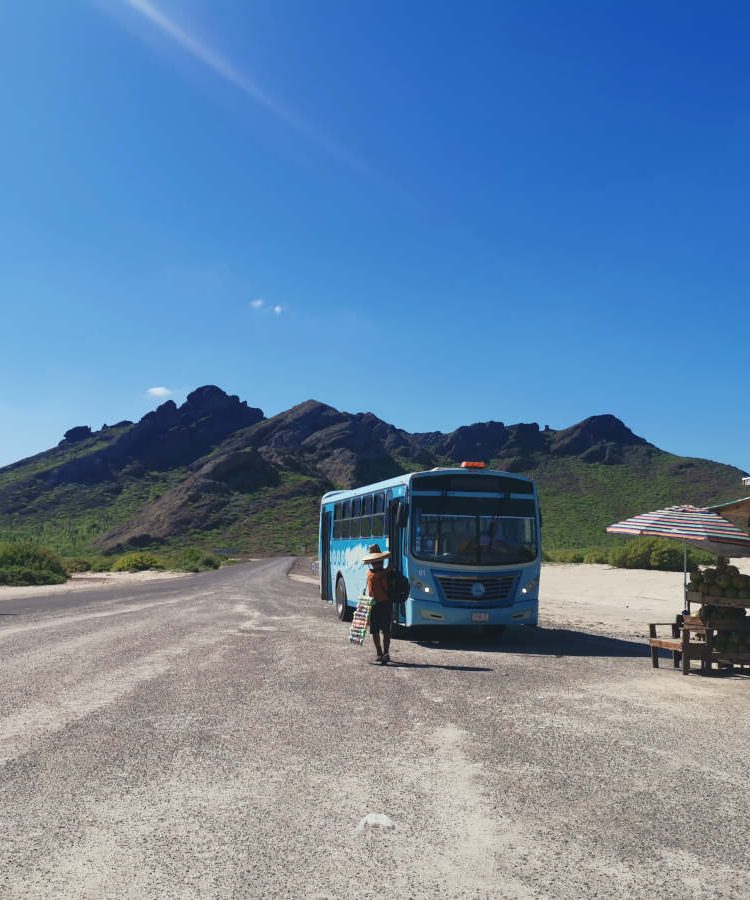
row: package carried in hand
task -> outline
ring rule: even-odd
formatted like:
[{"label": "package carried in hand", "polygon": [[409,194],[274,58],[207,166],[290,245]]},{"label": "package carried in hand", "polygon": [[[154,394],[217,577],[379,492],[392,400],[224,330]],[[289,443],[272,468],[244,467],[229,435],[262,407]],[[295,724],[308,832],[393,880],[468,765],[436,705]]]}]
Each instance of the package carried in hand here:
[{"label": "package carried in hand", "polygon": [[372,608],[375,601],[369,596],[360,598],[354,614],[349,634],[349,641],[358,646],[362,646],[365,640],[369,626]]}]

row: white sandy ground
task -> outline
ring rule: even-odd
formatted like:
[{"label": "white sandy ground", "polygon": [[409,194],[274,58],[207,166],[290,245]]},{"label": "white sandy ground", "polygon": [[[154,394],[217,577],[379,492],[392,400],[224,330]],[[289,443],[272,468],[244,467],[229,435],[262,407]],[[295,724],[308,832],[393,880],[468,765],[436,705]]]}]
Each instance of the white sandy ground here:
[{"label": "white sandy ground", "polygon": [[89,572],[74,574],[68,582],[59,585],[41,586],[0,586],[0,603],[4,600],[15,600],[37,595],[62,594],[90,589],[98,589],[110,586],[114,587],[135,584],[143,584],[154,581],[183,577],[188,573],[169,571],[146,571],[133,573],[125,572],[107,572],[97,573]]},{"label": "white sandy ground", "polygon": [[[546,626],[562,626],[587,631],[594,631],[643,637],[648,635],[647,624],[651,622],[671,623],[683,607],[683,573],[618,569],[603,565],[575,565],[547,564],[542,567],[540,595],[540,623]],[[750,574],[750,560],[735,560],[734,564],[745,574]]]}]

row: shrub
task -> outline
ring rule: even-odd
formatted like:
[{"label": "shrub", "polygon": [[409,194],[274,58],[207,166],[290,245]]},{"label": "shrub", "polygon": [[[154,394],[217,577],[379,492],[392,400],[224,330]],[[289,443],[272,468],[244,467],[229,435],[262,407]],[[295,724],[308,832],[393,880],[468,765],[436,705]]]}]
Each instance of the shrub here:
[{"label": "shrub", "polygon": [[136,572],[157,569],[155,570],[163,569],[164,565],[158,557],[152,554],[142,551],[135,551],[122,555],[112,566],[112,571],[117,572]]},{"label": "shrub", "polygon": [[582,561],[587,564],[609,564],[610,559],[609,548],[598,548],[586,552]]},{"label": "shrub", "polygon": [[553,550],[548,552],[547,557],[549,561],[561,563],[582,563],[584,560],[584,552],[580,550],[561,549],[563,550]]},{"label": "shrub", "polygon": [[[625,542],[621,546],[611,548],[609,555],[609,564],[615,567],[628,568],[636,568],[666,571],[682,571],[684,566],[684,548],[680,543],[657,538],[639,538]],[[694,568],[699,564],[711,560],[711,555],[688,548],[688,569]]]},{"label": "shrub", "polygon": [[649,559],[649,567],[653,569],[671,571],[682,571],[684,567],[684,549],[673,543],[668,545],[655,546],[651,551]]},{"label": "shrub", "polygon": [[[637,538],[620,542],[616,545],[581,549],[560,549],[545,551],[543,559],[547,562],[569,563],[604,564],[620,568],[672,571],[682,571],[684,563],[684,550],[681,543],[659,538]],[[688,553],[688,570],[696,570],[698,566],[708,564],[715,560],[710,554],[689,548]]]},{"label": "shrub", "polygon": [[0,544],[0,584],[11,585],[43,585],[64,583],[69,576],[60,558],[50,550],[29,542]]},{"label": "shrub", "polygon": [[192,572],[197,572],[212,569],[217,569],[221,566],[218,557],[211,553],[194,548],[191,548],[182,552],[177,558],[175,563],[177,570]]},{"label": "shrub", "polygon": [[48,570],[32,569],[20,566],[13,566],[0,569],[0,585],[24,586],[61,584],[67,582],[67,576]]},{"label": "shrub", "polygon": [[74,558],[65,558],[64,565],[69,574],[91,571],[92,565],[88,559],[80,557]]}]

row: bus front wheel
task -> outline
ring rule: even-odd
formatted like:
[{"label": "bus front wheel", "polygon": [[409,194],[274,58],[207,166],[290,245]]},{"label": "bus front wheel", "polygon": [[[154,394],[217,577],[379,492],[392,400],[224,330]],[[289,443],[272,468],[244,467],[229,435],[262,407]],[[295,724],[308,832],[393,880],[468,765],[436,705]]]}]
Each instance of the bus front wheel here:
[{"label": "bus front wheel", "polygon": [[336,583],[336,610],[339,621],[351,621],[354,612],[347,606],[347,595],[345,583],[343,578],[339,577]]}]

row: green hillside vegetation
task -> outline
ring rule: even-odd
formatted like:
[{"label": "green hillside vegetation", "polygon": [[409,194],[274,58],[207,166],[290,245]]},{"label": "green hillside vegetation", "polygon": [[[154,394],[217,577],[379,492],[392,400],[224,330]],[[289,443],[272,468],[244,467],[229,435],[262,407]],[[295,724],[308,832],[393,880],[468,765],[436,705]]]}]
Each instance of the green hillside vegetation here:
[{"label": "green hillside vegetation", "polygon": [[629,538],[606,534],[606,526],[636,514],[678,504],[708,505],[732,499],[738,495],[739,483],[735,470],[703,460],[684,458],[665,453],[648,456],[638,449],[629,451],[627,463],[619,465],[607,465],[583,462],[577,459],[554,459],[541,461],[527,472],[537,481],[544,520],[543,536],[545,552],[620,546]]},{"label": "green hillside vegetation", "polygon": [[153,552],[175,551],[178,555],[190,548],[201,548],[222,557],[263,556],[289,553],[303,555],[316,552],[321,489],[319,480],[287,472],[281,473],[279,485],[271,487],[263,487],[247,494],[239,493],[232,495],[228,503],[217,513],[206,517],[199,528],[193,528],[167,541],[147,545]]},{"label": "green hillside vegetation", "polygon": [[[96,540],[114,526],[127,521],[145,505],[157,499],[183,479],[185,473],[182,468],[165,472],[146,472],[137,477],[127,475],[121,482],[90,485],[67,484],[57,485],[40,493],[33,479],[14,478],[14,499],[18,506],[17,510],[0,518],[0,541],[31,541],[49,547],[62,556],[76,556],[94,552]],[[0,490],[5,486],[4,475],[0,472]]]}]

